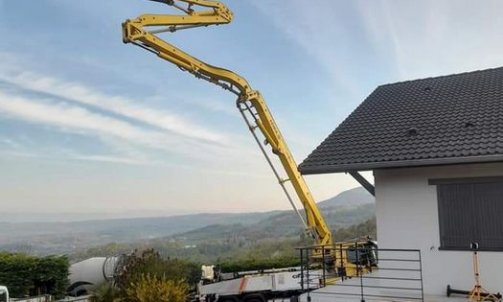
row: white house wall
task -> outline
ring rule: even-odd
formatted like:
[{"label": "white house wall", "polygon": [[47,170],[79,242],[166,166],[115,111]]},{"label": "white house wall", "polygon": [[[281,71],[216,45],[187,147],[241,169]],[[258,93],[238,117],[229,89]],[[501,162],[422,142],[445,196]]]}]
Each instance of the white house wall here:
[{"label": "white house wall", "polygon": [[[376,192],[377,235],[380,248],[395,248],[420,249],[422,254],[423,266],[424,289],[426,294],[435,295],[445,295],[446,287],[449,283],[453,288],[467,290],[471,289],[474,283],[472,261],[472,253],[468,251],[444,251],[438,250],[440,244],[436,187],[428,184],[428,179],[497,176],[503,176],[503,164],[477,164],[473,165],[445,166],[437,167],[391,169],[374,171],[375,176]],[[503,292],[503,252],[480,252],[482,285],[489,290]]]}]

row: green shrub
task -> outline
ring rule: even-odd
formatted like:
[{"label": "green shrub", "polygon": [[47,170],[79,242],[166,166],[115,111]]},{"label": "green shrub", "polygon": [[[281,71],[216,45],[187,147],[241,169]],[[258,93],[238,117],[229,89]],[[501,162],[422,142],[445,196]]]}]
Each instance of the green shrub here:
[{"label": "green shrub", "polygon": [[199,265],[180,259],[166,259],[161,257],[160,254],[152,249],[134,253],[127,258],[125,266],[128,269],[118,278],[117,283],[119,288],[125,288],[131,283],[136,281],[143,276],[147,274],[159,278],[164,277],[170,280],[186,280],[189,284],[194,285],[199,281],[200,273],[200,269]]},{"label": "green shrub", "polygon": [[149,274],[144,275],[142,274],[137,280],[133,282],[126,288],[125,293],[124,301],[131,302],[185,302],[187,299],[189,287],[183,280],[174,281],[169,279],[164,276],[160,277]]},{"label": "green shrub", "polygon": [[183,260],[173,259],[163,259],[155,250],[146,250],[142,252],[137,252],[129,255],[125,261],[124,271],[115,281],[114,287],[109,284],[106,284],[96,290],[92,295],[91,301],[94,302],[163,302],[185,302],[189,291],[189,284],[194,285],[199,280],[200,270],[198,266]]},{"label": "green shrub", "polygon": [[110,284],[111,283],[105,282],[107,283],[104,283],[92,292],[92,295],[90,299],[90,302],[121,302],[120,293],[118,289]]},{"label": "green shrub", "polygon": [[63,256],[36,257],[20,253],[0,253],[0,284],[7,286],[10,292],[13,297],[20,297],[32,295],[49,294],[58,297],[63,297],[66,293],[66,289],[68,285],[68,274],[69,262],[67,258]]}]

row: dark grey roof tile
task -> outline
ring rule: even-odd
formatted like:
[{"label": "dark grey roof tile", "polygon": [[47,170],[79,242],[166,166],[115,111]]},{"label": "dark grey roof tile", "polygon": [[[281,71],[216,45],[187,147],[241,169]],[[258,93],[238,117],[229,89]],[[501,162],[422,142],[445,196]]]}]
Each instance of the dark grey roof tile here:
[{"label": "dark grey roof tile", "polygon": [[306,159],[299,167],[303,174],[335,172],[353,170],[367,170],[386,167],[430,165],[447,163],[497,161],[503,160],[503,68],[491,69],[453,75],[389,84],[380,86],[333,132]]}]

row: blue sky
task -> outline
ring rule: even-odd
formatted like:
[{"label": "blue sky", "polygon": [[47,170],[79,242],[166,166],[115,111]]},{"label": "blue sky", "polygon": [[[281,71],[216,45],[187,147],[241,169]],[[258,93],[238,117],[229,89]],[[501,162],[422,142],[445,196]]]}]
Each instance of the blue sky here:
[{"label": "blue sky", "polygon": [[[5,212],[109,212],[159,215],[207,211],[240,211],[282,209],[289,207],[266,164],[234,107],[234,96],[217,87],[196,79],[141,49],[121,43],[120,23],[143,13],[173,12],[160,4],[142,0],[74,1],[56,1],[0,0],[0,128],[0,205]],[[209,63],[231,69],[246,77],[265,97],[296,158],[300,163],[378,84],[494,67],[503,65],[503,21],[499,14],[503,8],[501,1],[335,1],[331,0],[307,1],[250,0],[246,1],[225,1],[235,14],[234,22],[229,25],[185,31],[163,37]],[[348,175],[322,175],[306,177],[317,199],[322,200],[357,185]]]}]

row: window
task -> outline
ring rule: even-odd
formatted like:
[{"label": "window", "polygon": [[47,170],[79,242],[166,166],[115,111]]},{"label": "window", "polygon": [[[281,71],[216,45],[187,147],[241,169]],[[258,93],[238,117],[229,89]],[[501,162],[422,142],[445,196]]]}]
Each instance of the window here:
[{"label": "window", "polygon": [[471,242],[479,242],[479,250],[496,251],[503,251],[503,177],[490,177],[488,178],[456,179],[448,179],[430,180],[430,184],[437,185],[440,240],[440,249],[451,250],[469,250]]}]

